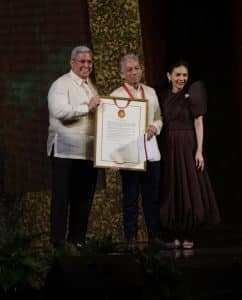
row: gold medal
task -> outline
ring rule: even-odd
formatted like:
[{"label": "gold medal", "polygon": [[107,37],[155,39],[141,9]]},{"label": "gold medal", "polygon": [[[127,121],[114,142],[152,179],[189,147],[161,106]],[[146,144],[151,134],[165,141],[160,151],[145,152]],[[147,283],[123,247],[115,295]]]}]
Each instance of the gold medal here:
[{"label": "gold medal", "polygon": [[[118,105],[117,100],[116,98],[113,98],[113,100],[115,104],[119,109],[117,113],[117,114],[119,118],[124,118],[126,115],[125,109],[127,108],[132,100],[132,99],[127,98],[127,100],[126,98],[127,102],[125,106],[122,106]],[[126,99],[124,98],[120,99],[122,100]]]},{"label": "gold medal", "polygon": [[118,112],[118,116],[121,118],[124,118],[126,114],[125,115],[125,111],[122,109],[121,108]]}]

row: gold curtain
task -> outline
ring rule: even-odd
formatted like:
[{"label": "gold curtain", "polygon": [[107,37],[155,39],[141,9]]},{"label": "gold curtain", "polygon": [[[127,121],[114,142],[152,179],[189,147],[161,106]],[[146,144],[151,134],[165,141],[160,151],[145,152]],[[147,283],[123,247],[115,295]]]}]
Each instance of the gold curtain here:
[{"label": "gold curtain", "polygon": [[[95,67],[95,76],[98,89],[101,95],[108,95],[113,89],[118,87],[121,83],[119,73],[119,60],[122,55],[132,52],[138,54],[143,63],[143,56],[142,41],[138,0],[105,0],[101,1],[95,0],[88,0],[89,16],[89,20],[91,33],[92,47],[94,53]],[[120,177],[119,175],[106,170],[106,190],[101,190],[96,192],[94,203],[91,213],[89,225],[89,234],[95,235],[96,237],[111,234],[115,242],[124,241],[122,218],[122,197]],[[142,208],[140,206],[138,239],[142,241],[146,240],[146,232],[144,224]]]}]

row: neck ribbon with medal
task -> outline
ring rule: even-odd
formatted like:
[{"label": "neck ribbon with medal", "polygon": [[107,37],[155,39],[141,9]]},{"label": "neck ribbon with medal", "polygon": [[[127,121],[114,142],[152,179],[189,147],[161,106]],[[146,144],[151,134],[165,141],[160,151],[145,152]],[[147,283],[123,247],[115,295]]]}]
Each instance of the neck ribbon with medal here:
[{"label": "neck ribbon with medal", "polygon": [[[123,87],[131,99],[127,100],[127,101],[126,105],[122,107],[118,105],[116,99],[114,99],[114,101],[115,105],[119,108],[118,115],[120,118],[124,118],[126,114],[125,111],[125,110],[129,105],[132,100],[133,99],[135,98],[132,94],[131,92],[125,83],[124,82]],[[145,99],[144,90],[142,86],[140,86],[141,91],[142,99]]]}]

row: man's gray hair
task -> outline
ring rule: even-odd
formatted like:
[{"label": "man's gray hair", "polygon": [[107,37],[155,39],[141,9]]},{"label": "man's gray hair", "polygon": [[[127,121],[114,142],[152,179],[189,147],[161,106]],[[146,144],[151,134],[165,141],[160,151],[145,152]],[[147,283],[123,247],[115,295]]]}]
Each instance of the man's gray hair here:
[{"label": "man's gray hair", "polygon": [[138,55],[137,55],[133,53],[129,53],[121,57],[119,67],[120,71],[122,71],[123,67],[123,66],[126,61],[131,59],[136,61],[139,62],[139,58]]},{"label": "man's gray hair", "polygon": [[92,50],[86,46],[78,46],[74,48],[73,49],[71,53],[71,59],[74,59],[78,53],[85,52],[89,52],[92,56]]}]

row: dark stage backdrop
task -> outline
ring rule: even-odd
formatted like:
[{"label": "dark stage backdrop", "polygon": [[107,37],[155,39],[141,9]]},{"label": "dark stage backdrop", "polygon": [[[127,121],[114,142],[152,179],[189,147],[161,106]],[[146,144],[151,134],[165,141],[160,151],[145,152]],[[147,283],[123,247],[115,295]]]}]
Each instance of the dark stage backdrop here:
[{"label": "dark stage backdrop", "polygon": [[[241,1],[219,1],[219,8],[211,1],[195,1],[189,5],[179,0],[162,0],[155,4],[145,0],[140,0],[141,18],[142,22],[144,49],[146,77],[148,82],[159,89],[165,80],[166,68],[170,63],[182,58],[189,62],[191,70],[191,79],[196,80],[203,80],[207,86],[208,96],[208,112],[205,118],[205,141],[204,148],[207,166],[221,211],[223,223],[242,223],[241,213],[242,209],[241,176],[241,136],[240,103],[239,92],[240,88],[238,78],[242,74],[237,64],[241,65],[237,49],[241,42],[241,33],[239,36],[238,19],[241,15],[237,10],[240,6]],[[150,16],[153,21],[148,21]]]},{"label": "dark stage backdrop", "polygon": [[50,182],[49,173],[49,162],[46,155],[46,144],[48,124],[47,95],[50,84],[58,77],[69,70],[69,62],[70,52],[73,47],[81,43],[90,44],[90,36],[87,1],[71,0],[65,0],[37,1],[26,0],[18,1],[11,1],[3,0],[0,4],[0,66],[1,70],[0,78],[0,172],[1,194],[20,194],[26,192],[43,191],[49,189]]}]

